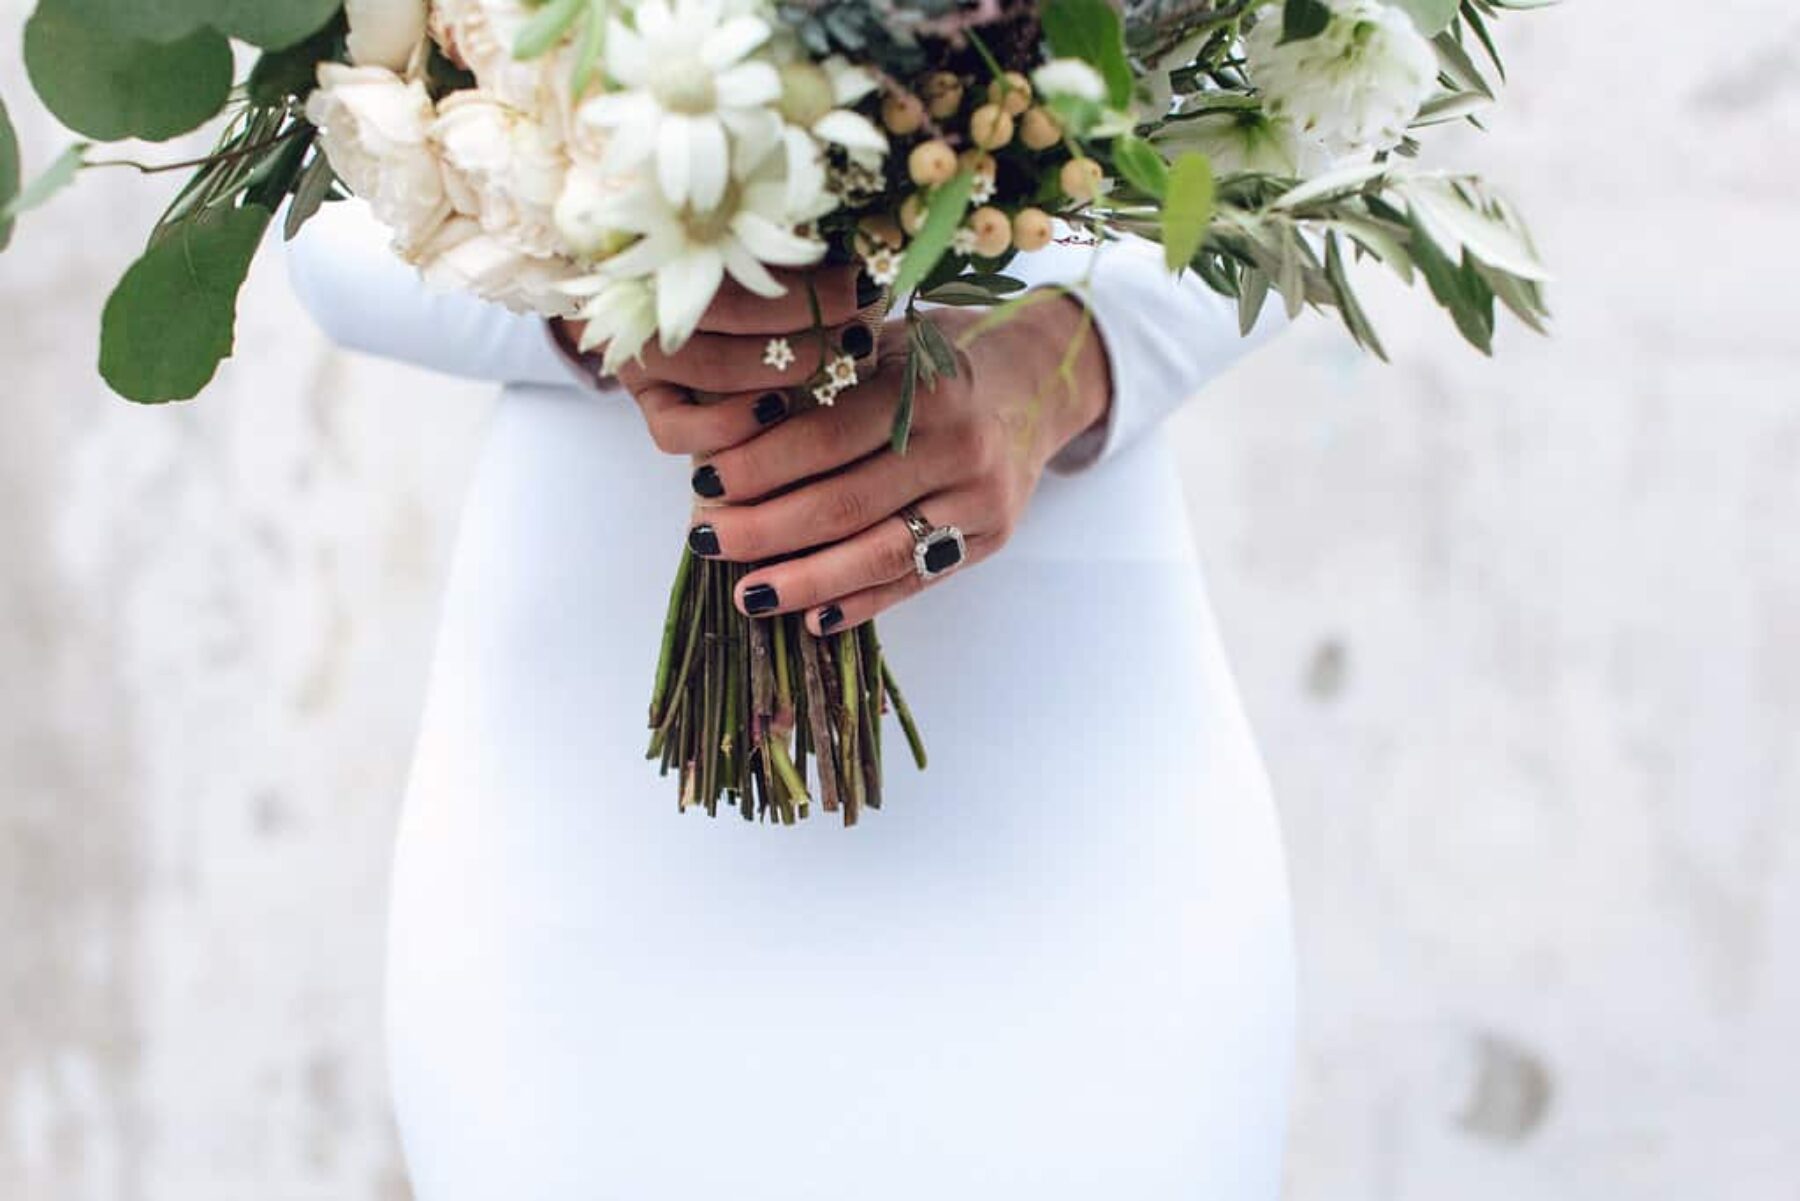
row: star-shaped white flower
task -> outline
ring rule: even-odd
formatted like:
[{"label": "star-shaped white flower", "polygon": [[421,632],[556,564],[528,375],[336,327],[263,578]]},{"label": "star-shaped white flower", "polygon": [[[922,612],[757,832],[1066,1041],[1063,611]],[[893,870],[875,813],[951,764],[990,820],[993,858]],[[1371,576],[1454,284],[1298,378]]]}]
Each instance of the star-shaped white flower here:
[{"label": "star-shaped white flower", "polygon": [[995,180],[994,176],[984,172],[977,172],[974,176],[970,194],[970,204],[975,205],[983,205],[993,198],[995,190]]},{"label": "star-shaped white flower", "polygon": [[775,337],[769,339],[766,344],[762,362],[766,365],[778,371],[786,371],[795,361],[796,355],[786,338]]},{"label": "star-shaped white flower", "polygon": [[832,359],[827,368],[830,385],[836,392],[854,386],[859,382],[855,359],[846,353]]},{"label": "star-shaped white flower", "polygon": [[839,391],[837,387],[829,383],[823,383],[814,388],[812,394],[819,405],[827,407],[833,406]]},{"label": "star-shaped white flower", "polygon": [[958,229],[953,236],[950,248],[959,255],[970,256],[976,252],[977,235],[971,227],[965,226]]},{"label": "star-shaped white flower", "polygon": [[883,245],[864,257],[865,272],[873,283],[884,287],[892,285],[898,277],[902,261],[902,255],[890,247]]}]

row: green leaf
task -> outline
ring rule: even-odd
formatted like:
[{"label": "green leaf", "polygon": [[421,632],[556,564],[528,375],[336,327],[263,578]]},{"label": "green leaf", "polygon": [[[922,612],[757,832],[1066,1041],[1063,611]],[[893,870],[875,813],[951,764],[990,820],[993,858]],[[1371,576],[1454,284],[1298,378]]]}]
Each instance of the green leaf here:
[{"label": "green leaf", "polygon": [[906,295],[926,278],[947,250],[967,211],[974,180],[972,172],[962,171],[932,191],[921,228],[907,247],[893,289],[895,296]]},{"label": "green leaf", "polygon": [[13,199],[18,195],[21,181],[21,163],[16,133],[3,100],[0,100],[0,251],[9,246],[13,225],[9,212]]},{"label": "green leaf", "polygon": [[44,203],[56,193],[69,185],[84,164],[88,143],[76,143],[65,150],[53,163],[22,189],[14,188],[15,195],[0,206],[0,221],[9,224],[18,217]]},{"label": "green leaf", "polygon": [[521,28],[514,41],[513,54],[517,60],[530,60],[542,55],[558,42],[588,6],[588,0],[548,0]]},{"label": "green leaf", "polygon": [[336,176],[324,152],[320,149],[314,156],[300,177],[286,215],[283,230],[284,240],[291,241],[309,219],[314,216],[331,193],[336,181]]},{"label": "green leaf", "polygon": [[143,404],[193,398],[211,381],[220,362],[233,352],[236,298],[272,214],[257,206],[245,206],[183,223],[157,242],[129,269],[109,299],[103,316],[100,373],[120,396]]},{"label": "green leaf", "polygon": [[247,91],[252,103],[266,107],[278,107],[290,97],[303,100],[315,89],[318,63],[342,56],[344,27],[335,22],[296,45],[265,52],[258,58],[249,75]]},{"label": "green leaf", "polygon": [[1082,59],[1097,69],[1106,83],[1109,103],[1116,108],[1125,108],[1130,102],[1133,83],[1133,73],[1126,55],[1123,26],[1119,13],[1108,0],[1048,0],[1042,10],[1043,31],[1055,55]]},{"label": "green leaf", "polygon": [[904,364],[898,404],[890,433],[890,447],[893,454],[902,455],[906,453],[910,437],[919,370],[923,352],[918,345],[916,339],[909,337],[907,353]]},{"label": "green leaf", "polygon": [[1460,0],[1388,0],[1407,13],[1422,34],[1431,37],[1448,28],[1457,16]]},{"label": "green leaf", "polygon": [[1197,152],[1189,152],[1181,155],[1170,168],[1162,214],[1162,234],[1165,262],[1171,271],[1180,271],[1186,267],[1201,248],[1215,209],[1215,183],[1210,163],[1206,156]]},{"label": "green leaf", "polygon": [[1280,44],[1309,39],[1322,33],[1328,26],[1332,15],[1330,7],[1321,0],[1285,0],[1282,16],[1283,26]]},{"label": "green leaf", "polygon": [[1168,165],[1162,154],[1148,142],[1133,135],[1127,135],[1114,140],[1111,147],[1111,155],[1114,164],[1127,181],[1147,195],[1159,200],[1164,198],[1169,172]]},{"label": "green leaf", "polygon": [[119,37],[162,43],[174,42],[206,29],[238,38],[262,49],[276,49],[293,45],[319,30],[342,9],[342,0],[67,0],[62,6],[81,20],[103,26]]},{"label": "green leaf", "polygon": [[229,44],[222,34],[204,30],[167,44],[120,35],[109,24],[82,19],[73,0],[43,0],[25,28],[25,60],[33,86],[52,113],[69,128],[102,142],[134,137],[159,142],[195,128],[220,111],[231,90],[233,63]]},{"label": "green leaf", "polygon": [[1327,236],[1326,274],[1335,296],[1340,316],[1355,341],[1386,362],[1387,354],[1358,299],[1350,282],[1343,260],[1338,236],[1334,233]]}]

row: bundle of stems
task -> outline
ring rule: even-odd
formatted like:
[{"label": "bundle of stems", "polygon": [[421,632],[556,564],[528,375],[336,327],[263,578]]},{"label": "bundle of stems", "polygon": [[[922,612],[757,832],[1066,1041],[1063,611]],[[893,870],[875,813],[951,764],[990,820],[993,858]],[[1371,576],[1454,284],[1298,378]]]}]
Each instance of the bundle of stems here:
[{"label": "bundle of stems", "polygon": [[749,566],[697,557],[685,549],[670,596],[649,716],[652,733],[647,757],[679,772],[679,809],[701,807],[715,817],[722,800],[748,820],[763,819],[790,825],[809,816],[814,797],[808,783],[810,761],[823,811],[841,814],[845,826],[854,825],[864,809],[880,809],[882,794],[882,717],[891,710],[897,715],[915,763],[922,771],[927,757],[918,729],[884,657],[872,622],[843,633],[814,637],[796,613],[761,619],[744,616],[733,604],[734,590]]}]

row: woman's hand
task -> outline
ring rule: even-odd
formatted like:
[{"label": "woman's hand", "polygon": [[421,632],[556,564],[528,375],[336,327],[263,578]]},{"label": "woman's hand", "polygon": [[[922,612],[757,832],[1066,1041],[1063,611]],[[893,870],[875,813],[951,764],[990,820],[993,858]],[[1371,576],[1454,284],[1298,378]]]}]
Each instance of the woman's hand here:
[{"label": "woman's hand", "polygon": [[[797,388],[821,367],[821,350],[808,283],[816,293],[820,320],[826,328],[829,354],[844,352],[861,359],[871,351],[875,340],[856,314],[879,298],[879,291],[861,280],[855,265],[802,272],[778,270],[773,273],[787,288],[785,295],[772,299],[752,294],[728,278],[689,341],[676,355],[664,355],[653,342],[644,349],[640,362],[627,364],[618,375],[640,405],[655,445],[667,453],[704,456],[738,445],[787,417],[792,405],[783,388]],[[792,354],[785,363],[769,353],[772,341],[784,340]],[[579,344],[580,323],[569,322],[563,333],[571,343]],[[703,392],[707,403],[694,403]]]},{"label": "woman's hand", "polygon": [[[703,556],[750,562],[778,561],[747,574],[735,594],[738,607],[754,616],[804,610],[808,627],[816,633],[852,628],[927,586],[915,570],[913,537],[898,511],[915,504],[932,525],[953,525],[965,532],[969,564],[984,559],[1005,545],[1033,494],[1045,466],[1070,440],[1106,416],[1111,384],[1103,348],[1085,308],[1067,295],[1046,294],[1011,319],[966,341],[957,374],[917,388],[910,446],[903,456],[887,449],[905,360],[905,330],[899,322],[889,327],[873,377],[843,394],[834,406],[811,409],[759,434],[745,419],[694,412],[685,425],[695,431],[666,449],[716,451],[694,474],[694,490],[705,503],[690,534],[690,547]],[[651,367],[664,377],[647,388],[651,414],[680,403],[660,390],[701,374],[678,363],[684,353]],[[926,315],[954,346],[981,320],[981,313],[941,310]],[[776,382],[755,376],[759,389]]]}]

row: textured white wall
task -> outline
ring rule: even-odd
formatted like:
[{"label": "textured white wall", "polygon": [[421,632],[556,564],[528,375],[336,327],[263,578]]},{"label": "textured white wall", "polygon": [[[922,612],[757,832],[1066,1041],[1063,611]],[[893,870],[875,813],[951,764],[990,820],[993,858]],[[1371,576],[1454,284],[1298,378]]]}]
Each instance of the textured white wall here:
[{"label": "textured white wall", "polygon": [[[1303,1052],[1290,1175],[1293,1201],[1651,1198],[1793,1201],[1800,1193],[1800,627],[1800,340],[1793,333],[1800,161],[1800,19],[1778,0],[1588,2],[1504,23],[1517,86],[1486,141],[1456,140],[1524,204],[1561,276],[1555,341],[1508,331],[1493,365],[1460,348],[1441,321],[1389,289],[1373,298],[1397,365],[1366,364],[1317,320],[1209,392],[1176,421],[1198,534],[1232,653],[1279,790],[1294,869],[1305,980]],[[381,1082],[377,988],[385,866],[446,547],[487,403],[481,389],[331,352],[302,321],[273,260],[254,277],[235,363],[200,405],[139,411],[108,397],[92,372],[98,305],[150,220],[161,188],[122,174],[87,177],[0,260],[0,1198],[44,1201],[403,1198]],[[36,163],[62,141],[27,105],[15,40],[24,0],[0,0],[0,81]]]}]

